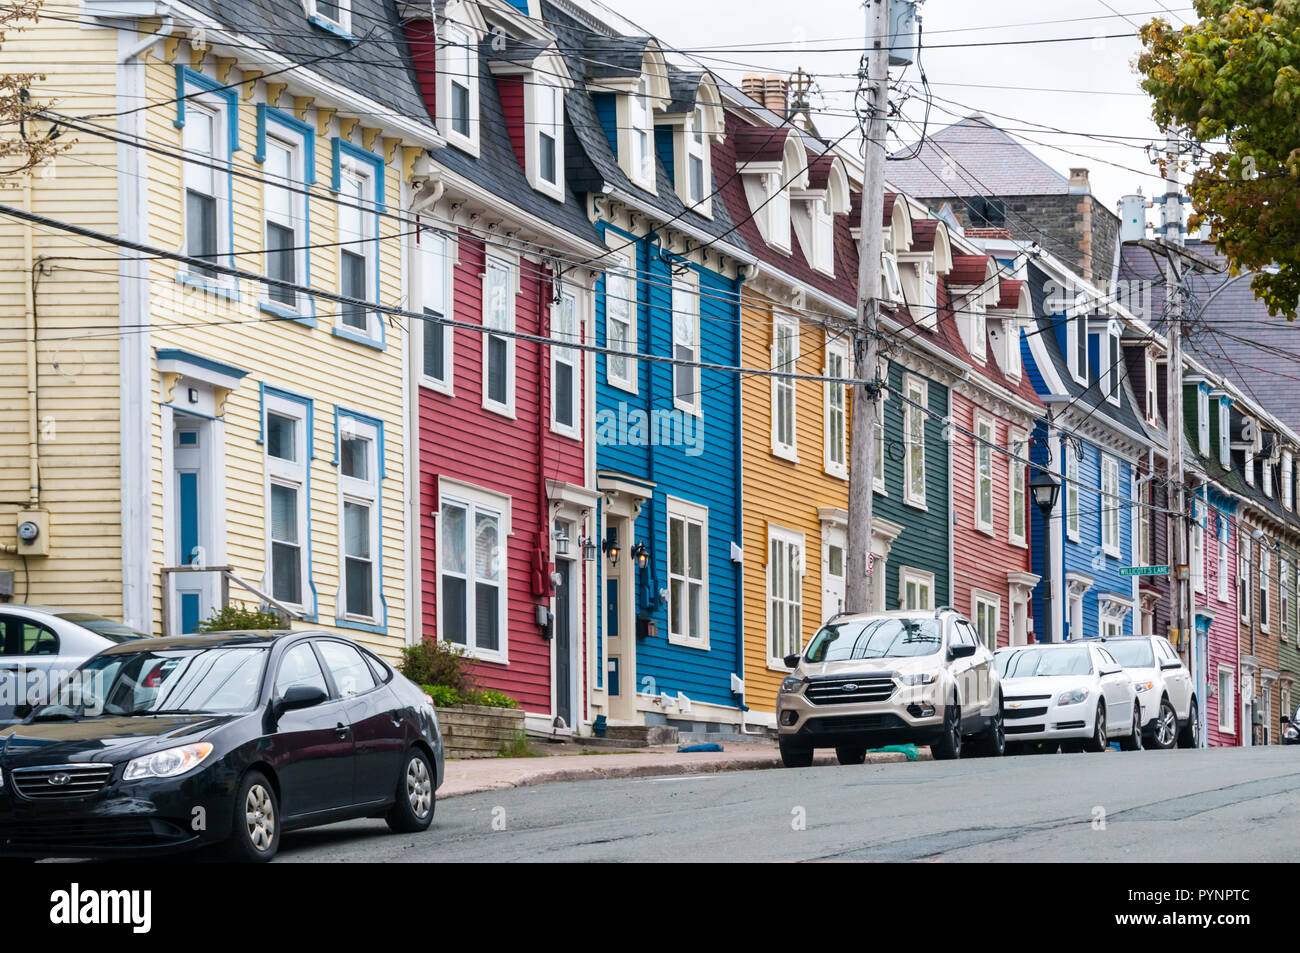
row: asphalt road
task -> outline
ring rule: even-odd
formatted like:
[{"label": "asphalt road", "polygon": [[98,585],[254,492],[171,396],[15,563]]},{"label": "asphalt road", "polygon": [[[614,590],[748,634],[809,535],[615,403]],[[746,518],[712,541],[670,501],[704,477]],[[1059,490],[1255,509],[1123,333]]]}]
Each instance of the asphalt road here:
[{"label": "asphalt road", "polygon": [[798,861],[811,860],[916,861],[1294,861],[1300,852],[1300,747],[1253,749],[1022,756],[1013,758],[734,772],[707,775],[563,783],[440,800],[433,828],[419,836],[391,836],[382,821],[359,821],[284,836],[278,862]]}]

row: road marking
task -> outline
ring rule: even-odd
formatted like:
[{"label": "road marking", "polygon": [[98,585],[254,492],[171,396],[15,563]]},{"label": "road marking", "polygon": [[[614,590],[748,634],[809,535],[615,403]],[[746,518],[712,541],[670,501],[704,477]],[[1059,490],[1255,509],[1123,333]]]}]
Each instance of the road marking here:
[{"label": "road marking", "polygon": [[630,779],[632,783],[652,783],[671,782],[689,780],[717,780],[722,776],[718,774],[698,775],[688,775],[674,775],[636,779]]}]

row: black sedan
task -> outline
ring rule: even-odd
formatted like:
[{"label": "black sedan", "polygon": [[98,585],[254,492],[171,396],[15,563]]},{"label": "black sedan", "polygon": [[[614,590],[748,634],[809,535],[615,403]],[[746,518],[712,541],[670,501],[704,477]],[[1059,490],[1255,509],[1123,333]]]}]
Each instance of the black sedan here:
[{"label": "black sedan", "polygon": [[283,831],[361,817],[383,817],[394,832],[418,832],[430,826],[444,766],[442,741],[431,698],[372,653],[337,635],[320,632],[239,632],[140,640],[111,647],[87,661],[63,686],[59,698],[0,733],[0,854],[11,856],[114,856],[218,845],[234,860],[268,861],[276,854]]}]

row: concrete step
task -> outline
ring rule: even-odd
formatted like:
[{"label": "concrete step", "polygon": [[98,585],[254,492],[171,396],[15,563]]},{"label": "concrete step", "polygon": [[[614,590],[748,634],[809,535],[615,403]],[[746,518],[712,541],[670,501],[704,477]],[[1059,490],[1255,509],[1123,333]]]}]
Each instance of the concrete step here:
[{"label": "concrete step", "polygon": [[605,738],[625,743],[638,741],[648,746],[663,745],[674,745],[679,743],[679,731],[677,727],[662,725],[643,725],[641,726],[610,726],[606,731]]}]

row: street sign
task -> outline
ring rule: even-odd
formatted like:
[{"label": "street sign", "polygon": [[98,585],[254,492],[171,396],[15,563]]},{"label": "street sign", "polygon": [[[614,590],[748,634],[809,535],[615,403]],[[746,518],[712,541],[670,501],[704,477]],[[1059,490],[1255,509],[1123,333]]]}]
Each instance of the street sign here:
[{"label": "street sign", "polygon": [[1162,566],[1151,566],[1123,567],[1119,569],[1119,574],[1123,576],[1164,576],[1169,575],[1170,568],[1167,564]]}]

